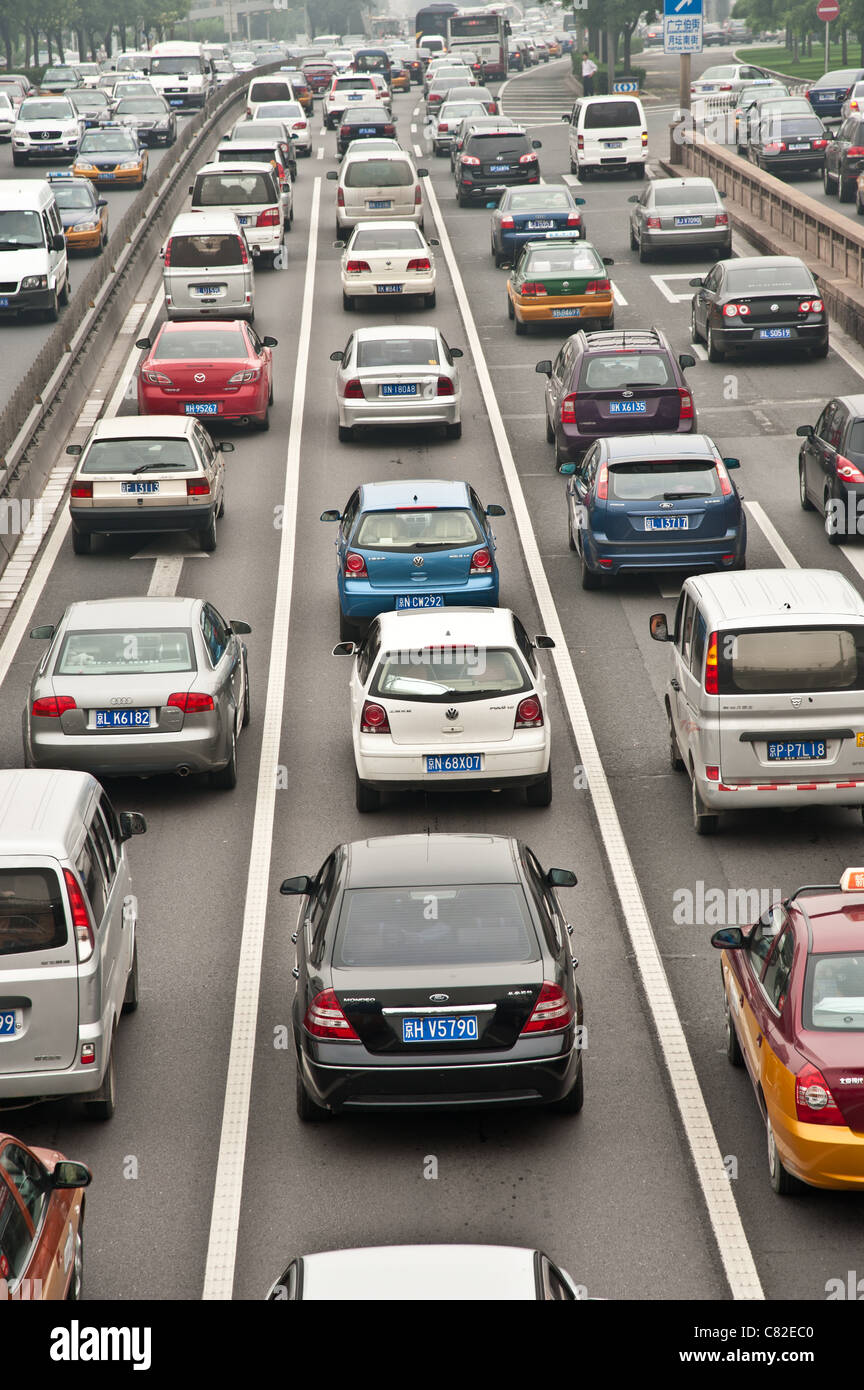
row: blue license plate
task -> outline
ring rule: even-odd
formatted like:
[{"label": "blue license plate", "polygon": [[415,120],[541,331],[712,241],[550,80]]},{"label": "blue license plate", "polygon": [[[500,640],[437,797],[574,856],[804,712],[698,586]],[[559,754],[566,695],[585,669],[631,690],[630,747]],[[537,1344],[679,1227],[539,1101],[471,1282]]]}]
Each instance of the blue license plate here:
[{"label": "blue license plate", "polygon": [[220,286],[195,286],[195,293],[201,297],[209,297],[218,296],[220,293]]},{"label": "blue license plate", "polygon": [[781,339],[789,339],[791,336],[791,329],[787,328],[773,328],[769,329],[761,329],[759,332],[760,339],[774,340]]},{"label": "blue license plate", "polygon": [[396,596],[395,604],[396,610],[407,609],[426,609],[443,607],[443,595],[421,594]]},{"label": "blue license plate", "polygon": [[467,1041],[478,1040],[478,1020],[476,1015],[463,1015],[450,1017],[434,1017],[402,1018],[402,1043],[425,1043]]},{"label": "blue license plate", "polygon": [[128,728],[151,727],[151,711],[147,709],[104,709],[94,711],[96,728]]},{"label": "blue license plate", "polygon": [[416,396],[418,392],[417,384],[393,383],[381,384],[380,392],[382,396],[386,397],[403,396]]},{"label": "blue license plate", "polygon": [[553,228],[555,224],[554,220],[528,220],[525,225],[527,230],[543,230]]},{"label": "blue license plate", "polygon": [[437,755],[425,755],[427,773],[457,773],[482,771],[482,754],[439,754]]},{"label": "blue license plate", "polygon": [[609,408],[611,415],[634,414],[640,414],[647,413],[647,405],[645,401],[610,401]]},{"label": "blue license plate", "polygon": [[9,307],[9,303],[10,303],[9,299],[4,297],[5,298],[0,298],[0,308],[5,308]]},{"label": "blue license plate", "polygon": [[403,289],[402,284],[380,284],[376,286],[376,292],[380,294],[390,294],[401,293]]},{"label": "blue license plate", "polygon": [[348,101],[361,101],[363,98],[363,93],[358,92],[356,93],[348,93]]},{"label": "blue license plate", "polygon": [[685,515],[678,516],[650,516],[644,518],[645,531],[655,530],[689,529],[689,518]]},{"label": "blue license plate", "polygon": [[[376,135],[376,127],[359,127],[357,131],[357,135],[363,136]],[[370,203],[370,207],[376,205],[371,203]]]},{"label": "blue license plate", "polygon": [[676,216],[674,222],[676,227],[699,226],[702,220],[700,216]]},{"label": "blue license plate", "polygon": [[101,180],[113,180],[115,177],[115,173],[112,171],[108,171],[100,170],[98,173],[98,178]]},{"label": "blue license plate", "polygon": [[170,101],[170,105],[175,106],[179,106],[183,104],[183,98],[172,98]]},{"label": "blue license plate", "polygon": [[567,308],[553,308],[551,312],[552,318],[568,318],[575,317],[580,315],[580,311],[579,307],[569,307]]},{"label": "blue license plate", "polygon": [[251,219],[248,216],[238,215],[237,220],[240,225],[247,225]]},{"label": "blue license plate", "polygon": [[822,741],[788,741],[786,742],[769,742],[767,746],[768,750],[768,760],[774,761],[818,760],[827,758],[826,742]]},{"label": "blue license plate", "polygon": [[[388,209],[392,207],[392,200],[373,200],[368,203],[369,210],[375,210]],[[364,134],[368,132],[360,132]]]},{"label": "blue license plate", "polygon": [[605,149],[619,149],[623,147],[623,140],[617,140],[615,141],[604,141],[603,144]]},{"label": "blue license plate", "polygon": [[509,172],[510,168],[509,164],[492,164],[490,167],[490,173],[496,173]]},{"label": "blue license plate", "polygon": [[215,402],[186,402],[184,405],[184,413],[188,415],[216,415],[219,411],[219,405]]},{"label": "blue license plate", "polygon": [[159,483],[155,481],[126,481],[121,484],[121,491],[126,494],[147,494],[158,493],[159,489]]},{"label": "blue license plate", "polygon": [[17,1010],[5,1010],[0,1012],[0,1037],[14,1036],[16,1031],[17,1019]]}]

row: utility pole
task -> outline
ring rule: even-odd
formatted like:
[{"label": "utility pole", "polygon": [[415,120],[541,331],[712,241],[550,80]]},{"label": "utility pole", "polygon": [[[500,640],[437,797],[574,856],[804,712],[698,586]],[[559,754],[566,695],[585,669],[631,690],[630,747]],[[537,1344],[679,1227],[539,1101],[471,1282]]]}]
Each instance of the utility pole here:
[{"label": "utility pole", "polygon": [[691,54],[687,52],[680,55],[679,92],[679,107],[683,112],[691,109],[691,95],[690,91],[691,81]]}]

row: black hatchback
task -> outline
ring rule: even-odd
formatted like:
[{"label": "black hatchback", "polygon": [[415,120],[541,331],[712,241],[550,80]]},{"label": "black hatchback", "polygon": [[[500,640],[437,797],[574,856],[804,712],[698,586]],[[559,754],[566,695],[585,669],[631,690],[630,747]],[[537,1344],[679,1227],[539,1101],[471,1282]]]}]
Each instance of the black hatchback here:
[{"label": "black hatchback", "polygon": [[340,844],[327,858],[315,876],[286,879],[280,891],[305,898],[297,930],[293,1027],[297,1064],[297,1112],[303,1121],[318,1121],[342,1110],[453,1109],[493,1105],[548,1105],[567,1114],[582,1108],[583,1008],[569,945],[570,927],[559,905],[555,889],[575,885],[571,870],[544,870],[528,846],[509,837],[467,834],[409,834]]},{"label": "black hatchback", "polygon": [[537,151],[542,147],[540,141],[530,139],[524,130],[517,127],[495,129],[478,129],[469,135],[454,161],[455,191],[459,207],[474,202],[482,202],[494,206],[502,192],[508,187],[536,185],[540,183],[541,170]]},{"label": "black hatchback", "polygon": [[758,256],[724,260],[715,264],[704,278],[696,277],[689,282],[696,292],[691,300],[691,337],[694,342],[705,341],[709,362],[722,361],[729,349],[808,348],[814,357],[826,357],[829,349],[829,328],[827,312],[812,273],[800,258],[785,256]]}]

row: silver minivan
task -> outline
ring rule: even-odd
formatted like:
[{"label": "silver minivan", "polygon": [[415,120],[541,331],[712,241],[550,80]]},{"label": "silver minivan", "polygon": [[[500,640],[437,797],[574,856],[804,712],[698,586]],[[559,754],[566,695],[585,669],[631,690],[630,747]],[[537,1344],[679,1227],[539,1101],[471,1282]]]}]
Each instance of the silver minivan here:
[{"label": "silver minivan", "polygon": [[215,211],[207,213],[186,213],[176,218],[161,253],[163,264],[163,283],[167,316],[172,319],[216,317],[221,318],[244,318],[251,322],[254,316],[254,280],[253,259],[244,231],[235,214],[229,211]]},{"label": "silver minivan", "polygon": [[282,252],[285,227],[284,207],[274,169],[270,163],[248,162],[227,164],[212,162],[197,169],[194,184],[189,187],[192,212],[212,212],[217,210],[233,213],[243,229],[252,252],[270,256],[274,264]]},{"label": "silver minivan", "polygon": [[688,577],[683,585],[671,633],[664,613],[650,617],[651,637],[672,644],[665,700],[672,768],[690,775],[694,826],[698,834],[715,833],[722,811],[771,807],[794,808],[810,804],[844,806],[864,812],[864,600],[841,573],[827,570],[786,570],[781,568]]},{"label": "silver minivan", "polygon": [[0,771],[0,1099],[23,1101],[80,1095],[89,1118],[107,1120],[114,1113],[116,1092],[115,1032],[121,1014],[136,1009],[138,1002],[137,903],[133,893],[124,842],[147,828],[141,814],[115,811],[100,783],[88,773],[65,770],[14,769]]},{"label": "silver minivan", "polygon": [[344,159],[340,171],[328,171],[327,178],[338,182],[336,222],[337,232],[340,237],[361,221],[384,220],[410,220],[416,223],[422,232],[424,225],[424,212],[420,179],[428,176],[428,170],[416,168],[410,155],[405,152],[378,151],[368,154],[361,149],[355,153],[349,150]]}]

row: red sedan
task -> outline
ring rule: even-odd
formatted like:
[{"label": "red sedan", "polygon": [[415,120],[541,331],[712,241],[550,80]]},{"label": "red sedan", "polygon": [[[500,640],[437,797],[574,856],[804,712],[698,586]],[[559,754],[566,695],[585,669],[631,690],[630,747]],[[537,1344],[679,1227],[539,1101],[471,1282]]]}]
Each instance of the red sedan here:
[{"label": "red sedan", "polygon": [[68,1160],[56,1150],[29,1147],[6,1133],[0,1133],[0,1302],[9,1299],[27,1301],[81,1299],[83,1256],[84,1189],[91,1183],[91,1173],[84,1164]]},{"label": "red sedan", "polygon": [[261,430],[269,429],[269,406],[273,403],[272,352],[278,341],[271,337],[260,338],[249,323],[231,320],[213,320],[204,324],[193,322],[165,322],[154,340],[142,337],[135,346],[147,350],[138,370],[138,413],[196,415],[205,423],[215,420],[254,425]]}]

